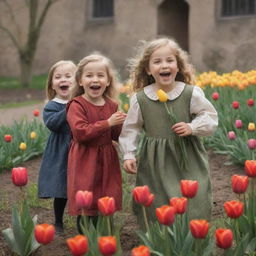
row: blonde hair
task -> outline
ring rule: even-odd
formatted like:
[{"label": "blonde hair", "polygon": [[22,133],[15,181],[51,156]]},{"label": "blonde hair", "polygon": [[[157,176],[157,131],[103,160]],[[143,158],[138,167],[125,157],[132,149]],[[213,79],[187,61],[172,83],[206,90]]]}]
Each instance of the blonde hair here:
[{"label": "blonde hair", "polygon": [[147,41],[141,41],[142,45],[137,49],[137,55],[133,58],[129,60],[128,67],[130,71],[131,80],[133,87],[133,91],[138,91],[142,89],[146,86],[150,84],[155,82],[154,78],[150,75],[148,75],[147,70],[149,66],[149,61],[152,54],[158,48],[169,44],[173,51],[177,61],[177,65],[179,70],[176,76],[175,80],[190,84],[194,83],[194,70],[193,65],[189,63],[188,58],[188,53],[182,50],[175,40],[165,37],[146,42]]},{"label": "blonde hair", "polygon": [[76,66],[73,61],[67,60],[62,60],[57,62],[50,68],[47,79],[46,86],[46,95],[48,99],[48,100],[52,100],[56,95],[56,91],[52,88],[52,81],[54,73],[56,69],[57,68],[62,65],[69,64],[74,67],[75,70]]},{"label": "blonde hair", "polygon": [[118,83],[116,79],[116,72],[113,65],[112,61],[108,58],[97,52],[95,52],[83,58],[78,64],[77,69],[75,75],[75,85],[73,88],[72,94],[71,98],[73,98],[81,95],[84,94],[84,87],[79,85],[84,69],[84,68],[88,63],[93,62],[102,62],[105,66],[107,73],[107,74],[109,81],[109,86],[106,87],[106,89],[103,94],[104,96],[116,101],[117,101],[118,95]]}]

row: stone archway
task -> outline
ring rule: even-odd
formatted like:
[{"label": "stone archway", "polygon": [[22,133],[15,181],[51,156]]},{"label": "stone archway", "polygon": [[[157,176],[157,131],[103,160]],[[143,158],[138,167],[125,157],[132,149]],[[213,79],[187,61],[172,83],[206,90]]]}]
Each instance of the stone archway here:
[{"label": "stone archway", "polygon": [[184,50],[189,51],[189,34],[188,36],[189,31],[188,26],[189,28],[189,7],[188,3],[184,0],[166,0],[161,2],[158,7],[158,12],[157,35],[164,35],[169,36],[175,39]]}]

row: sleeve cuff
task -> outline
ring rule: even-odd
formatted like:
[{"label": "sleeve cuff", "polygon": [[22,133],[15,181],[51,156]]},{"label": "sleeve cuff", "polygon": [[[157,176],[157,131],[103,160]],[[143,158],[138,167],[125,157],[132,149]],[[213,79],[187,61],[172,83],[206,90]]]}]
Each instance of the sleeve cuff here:
[{"label": "sleeve cuff", "polygon": [[131,152],[127,152],[129,153],[125,153],[123,157],[124,160],[136,160],[136,159],[135,155]]}]

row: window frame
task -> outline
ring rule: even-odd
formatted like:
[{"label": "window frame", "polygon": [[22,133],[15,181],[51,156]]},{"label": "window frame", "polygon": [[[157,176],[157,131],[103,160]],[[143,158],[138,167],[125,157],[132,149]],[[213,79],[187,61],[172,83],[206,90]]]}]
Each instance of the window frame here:
[{"label": "window frame", "polygon": [[105,22],[109,21],[110,22],[114,21],[115,13],[115,0],[113,0],[113,16],[109,16],[103,17],[105,16],[99,17],[95,17],[93,16],[94,10],[93,11],[94,5],[94,0],[89,0],[88,3],[88,20],[92,22]]}]

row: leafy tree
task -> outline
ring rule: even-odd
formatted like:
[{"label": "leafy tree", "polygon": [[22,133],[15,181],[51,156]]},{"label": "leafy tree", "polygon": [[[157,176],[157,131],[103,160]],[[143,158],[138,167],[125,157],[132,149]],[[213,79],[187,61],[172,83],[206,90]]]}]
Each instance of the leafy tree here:
[{"label": "leafy tree", "polygon": [[47,14],[50,8],[57,0],[44,0],[46,1],[38,0],[24,0],[24,5],[27,9],[28,24],[26,38],[25,43],[21,39],[20,32],[21,30],[20,25],[23,25],[23,23],[18,24],[16,20],[16,15],[18,10],[14,11],[13,7],[8,0],[1,0],[0,3],[4,8],[0,8],[5,10],[5,15],[8,15],[10,21],[8,25],[4,25],[2,21],[0,24],[0,29],[5,32],[10,39],[17,51],[18,52],[20,69],[20,81],[23,87],[28,87],[31,81],[32,75],[32,71],[33,63],[42,26],[45,20]]}]

